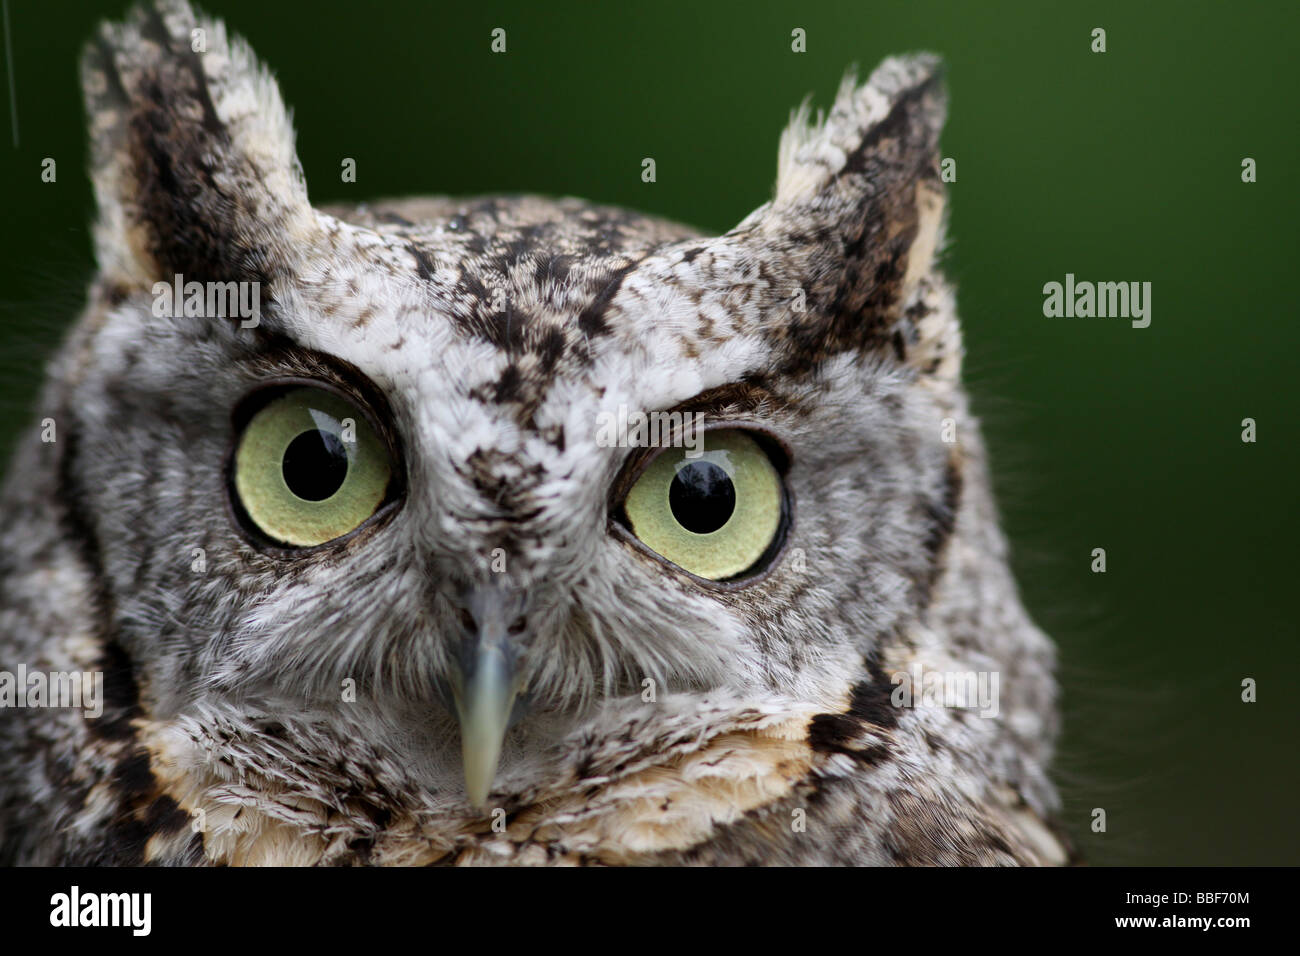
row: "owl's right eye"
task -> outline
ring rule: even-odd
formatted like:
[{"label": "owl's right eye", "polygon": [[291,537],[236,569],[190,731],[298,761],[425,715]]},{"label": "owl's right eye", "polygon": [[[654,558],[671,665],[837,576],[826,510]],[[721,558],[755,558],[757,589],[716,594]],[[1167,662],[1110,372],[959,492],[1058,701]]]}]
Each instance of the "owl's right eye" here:
[{"label": "owl's right eye", "polygon": [[742,430],[726,428],[705,432],[704,448],[695,454],[671,447],[654,457],[628,490],[621,511],[630,532],[656,555],[697,577],[716,582],[736,581],[753,575],[764,566],[779,547],[787,516],[787,502],[780,473],[768,452],[754,436]]},{"label": "owl's right eye", "polygon": [[366,522],[387,501],[394,470],[388,449],[360,409],[338,394],[321,388],[299,387],[278,395],[251,415],[237,441],[232,470],[233,490],[238,504],[253,526],[275,544],[299,548],[313,547],[346,535]]}]

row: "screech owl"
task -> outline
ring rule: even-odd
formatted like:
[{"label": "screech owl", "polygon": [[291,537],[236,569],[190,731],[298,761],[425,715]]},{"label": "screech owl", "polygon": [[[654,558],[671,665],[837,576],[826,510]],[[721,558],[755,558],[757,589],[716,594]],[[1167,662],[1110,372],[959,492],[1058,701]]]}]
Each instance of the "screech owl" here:
[{"label": "screech owl", "polygon": [[[863,85],[848,77],[825,117],[800,108],[780,138],[775,196],[721,237],[574,198],[435,198],[313,208],[278,88],[244,43],[177,0],[160,0],[101,30],[84,53],[99,266],[84,313],[51,365],[34,427],[21,438],[5,482],[0,576],[0,668],[103,674],[102,712],[30,705],[0,711],[0,857],[11,863],[350,864],[1047,864],[1067,861],[1048,764],[1057,727],[1053,647],[1024,611],[1009,571],[979,431],[960,381],[962,345],[952,289],[934,267],[945,224],[938,142],[946,104],[938,61],[928,54],[885,60]],[[900,700],[908,675],[993,675],[994,707]],[[667,424],[658,442],[600,439],[602,422],[657,415]],[[232,306],[249,289],[258,305],[251,313]]]}]

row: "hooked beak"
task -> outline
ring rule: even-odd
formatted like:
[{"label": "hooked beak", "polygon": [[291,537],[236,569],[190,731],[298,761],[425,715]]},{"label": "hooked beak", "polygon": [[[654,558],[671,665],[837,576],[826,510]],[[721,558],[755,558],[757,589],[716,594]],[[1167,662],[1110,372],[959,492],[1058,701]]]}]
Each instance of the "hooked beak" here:
[{"label": "hooked beak", "polygon": [[495,587],[471,589],[465,596],[464,604],[472,620],[472,627],[463,640],[459,661],[459,679],[451,683],[461,730],[463,768],[468,801],[477,808],[485,804],[495,778],[503,744],[521,688],[517,665],[518,641],[523,637],[521,624],[525,603],[521,592]]}]

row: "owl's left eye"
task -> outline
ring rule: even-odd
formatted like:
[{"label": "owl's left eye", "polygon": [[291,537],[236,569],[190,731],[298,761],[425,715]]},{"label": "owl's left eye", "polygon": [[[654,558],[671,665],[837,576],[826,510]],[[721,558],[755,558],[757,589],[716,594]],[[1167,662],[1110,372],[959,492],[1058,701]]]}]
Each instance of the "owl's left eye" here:
[{"label": "owl's left eye", "polygon": [[388,449],[369,424],[363,412],[343,397],[325,389],[305,387],[291,389],[266,403],[249,418],[237,442],[232,471],[234,493],[244,514],[257,530],[277,544],[300,548],[317,546],[350,533],[378,511],[387,498],[393,470]]},{"label": "owl's left eye", "polygon": [[660,452],[636,479],[623,502],[622,514],[631,532],[652,551],[693,575],[713,581],[730,581],[760,572],[779,545],[785,521],[786,501],[782,479],[767,450],[751,434],[739,429],[720,429],[705,432],[704,448],[697,453],[671,448]]}]

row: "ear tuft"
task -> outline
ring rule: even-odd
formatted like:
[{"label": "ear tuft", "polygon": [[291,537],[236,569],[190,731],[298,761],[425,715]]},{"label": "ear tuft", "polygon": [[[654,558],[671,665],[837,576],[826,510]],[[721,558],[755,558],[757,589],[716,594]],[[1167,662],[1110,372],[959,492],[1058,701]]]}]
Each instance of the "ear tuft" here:
[{"label": "ear tuft", "polygon": [[[934,257],[943,243],[944,197],[938,145],[946,108],[940,60],[930,54],[887,59],[863,85],[850,72],[828,114],[814,119],[805,101],[781,136],[775,197],[721,239],[722,244],[740,246],[740,255],[757,262],[774,307],[766,313],[785,368],[804,368],[849,349],[888,355],[927,374],[950,375],[959,361],[960,343],[942,278],[933,272]],[[788,306],[796,289],[799,311]]]},{"label": "ear tuft", "polygon": [[780,206],[811,200],[828,186],[889,130],[885,127],[890,118],[907,112],[912,134],[923,152],[927,140],[934,148],[943,125],[946,105],[942,85],[942,61],[934,54],[918,54],[910,56],[889,58],[873,71],[867,83],[859,86],[855,70],[850,70],[843,80],[830,113],[812,119],[809,99],[791,114],[791,121],[781,135],[778,157],[778,173],[774,204]]},{"label": "ear tuft", "polygon": [[274,81],[241,39],[228,37],[222,23],[196,17],[185,0],[160,0],[134,9],[123,23],[103,25],[82,56],[82,82],[89,115],[93,179],[99,212],[95,241],[102,272],[130,288],[179,272],[199,278],[226,279],[265,276],[294,246],[289,240],[313,223],[290,120]]}]

